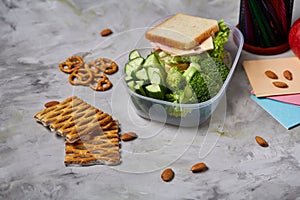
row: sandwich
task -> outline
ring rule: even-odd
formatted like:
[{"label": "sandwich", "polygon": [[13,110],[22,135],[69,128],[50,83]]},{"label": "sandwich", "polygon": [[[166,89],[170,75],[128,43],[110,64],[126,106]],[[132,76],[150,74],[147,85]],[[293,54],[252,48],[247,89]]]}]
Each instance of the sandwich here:
[{"label": "sandwich", "polygon": [[145,37],[151,42],[151,46],[155,49],[160,49],[170,54],[179,56],[186,55],[195,55],[214,48],[213,42],[213,38],[215,35],[215,33],[219,31],[218,21],[213,19],[202,18],[194,16],[182,14],[177,14],[170,18],[169,18],[146,32]]},{"label": "sandwich", "polygon": [[206,51],[210,50],[215,52],[215,57],[224,58],[224,43],[228,40],[229,28],[225,25],[223,20],[218,21],[214,19],[203,18],[179,13],[169,18],[147,31],[144,37],[149,40],[154,50],[162,50],[169,54],[179,56],[192,55],[196,55]]}]

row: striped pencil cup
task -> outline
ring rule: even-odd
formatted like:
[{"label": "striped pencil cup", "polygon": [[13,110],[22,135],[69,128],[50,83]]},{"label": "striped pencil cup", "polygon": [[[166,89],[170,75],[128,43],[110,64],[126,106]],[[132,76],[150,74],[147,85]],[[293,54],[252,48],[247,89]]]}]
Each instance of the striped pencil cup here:
[{"label": "striped pencil cup", "polygon": [[244,50],[255,54],[268,55],[272,55],[281,53],[287,51],[289,48],[288,40],[288,36],[291,25],[293,6],[294,0],[240,0],[239,24],[237,25],[244,37]]}]

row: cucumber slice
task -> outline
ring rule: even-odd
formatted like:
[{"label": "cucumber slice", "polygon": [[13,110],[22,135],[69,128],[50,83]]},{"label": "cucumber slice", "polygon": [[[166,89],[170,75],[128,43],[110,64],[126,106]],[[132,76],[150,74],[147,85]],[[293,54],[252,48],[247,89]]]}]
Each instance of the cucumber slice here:
[{"label": "cucumber slice", "polygon": [[162,74],[161,75],[161,70],[159,68],[153,67],[148,67],[147,70],[148,76],[151,83],[156,84],[164,85],[164,78]]},{"label": "cucumber slice", "polygon": [[145,81],[149,80],[147,72],[145,68],[142,68],[136,72],[135,75],[137,79],[141,80],[145,80]]},{"label": "cucumber slice", "polygon": [[128,87],[133,91],[135,91],[135,83],[132,79],[131,81],[127,82]]},{"label": "cucumber slice", "polygon": [[136,58],[141,57],[141,56],[138,50],[134,50],[130,52],[129,55],[129,60],[132,60]]},{"label": "cucumber slice", "polygon": [[160,70],[160,73],[162,77],[166,77],[166,72],[164,67],[157,57],[155,53],[152,53],[148,55],[145,60],[143,64],[143,66],[148,67],[156,68]]},{"label": "cucumber slice", "polygon": [[134,79],[130,76],[126,76],[124,79],[126,83],[127,82],[132,81]]},{"label": "cucumber slice", "polygon": [[138,58],[135,58],[129,61],[128,64],[133,65],[131,66],[136,66],[140,67],[144,62],[144,58],[140,57],[136,57]]},{"label": "cucumber slice", "polygon": [[155,66],[160,65],[160,63],[158,59],[155,54],[156,53],[152,53],[148,55],[145,60],[144,65],[144,66],[149,67],[147,66],[151,67]]},{"label": "cucumber slice", "polygon": [[151,84],[147,86],[146,85],[145,89],[147,96],[153,98],[158,99],[162,99],[160,100],[164,99],[165,94],[165,90],[164,88],[157,84]]},{"label": "cucumber slice", "polygon": [[144,61],[145,60],[141,57],[137,57],[139,58],[136,58],[132,60],[125,64],[124,71],[125,69],[125,74],[128,76],[132,76],[132,73],[140,69],[141,68]]},{"label": "cucumber slice", "polygon": [[137,80],[139,81],[135,81],[135,84],[141,86],[143,86],[145,83],[145,81],[141,80]]},{"label": "cucumber slice", "polygon": [[132,72],[137,69],[135,67],[130,65],[127,63],[126,62],[124,69],[126,76],[131,76]]},{"label": "cucumber slice", "polygon": [[134,86],[135,92],[137,92],[137,93],[142,95],[145,96],[146,96],[146,92],[145,92],[143,87],[145,83],[144,81],[135,81],[135,85]]}]

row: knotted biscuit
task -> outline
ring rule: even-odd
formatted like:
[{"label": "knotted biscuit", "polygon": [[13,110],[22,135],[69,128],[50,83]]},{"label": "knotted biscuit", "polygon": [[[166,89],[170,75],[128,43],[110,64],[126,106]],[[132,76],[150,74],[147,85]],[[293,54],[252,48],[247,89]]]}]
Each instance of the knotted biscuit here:
[{"label": "knotted biscuit", "polygon": [[79,56],[72,56],[70,57],[65,61],[61,63],[60,63],[59,67],[62,72],[70,74],[71,73],[76,69],[81,68],[83,65],[83,61],[81,57]]},{"label": "knotted biscuit", "polygon": [[96,74],[95,76],[94,74],[94,79],[92,81],[89,86],[91,86],[89,87],[96,91],[105,91],[111,88],[112,86],[112,84],[108,78],[105,74]]},{"label": "knotted biscuit", "polygon": [[83,68],[80,68],[76,69],[70,74],[69,78],[69,82],[73,85],[84,85],[86,86],[90,84],[93,79],[93,73],[89,70],[87,70]]},{"label": "knotted biscuit", "polygon": [[97,58],[99,59],[95,59],[94,63],[95,67],[99,67],[101,71],[105,72],[104,73],[109,75],[114,73],[118,71],[118,65],[113,61],[107,58]]}]

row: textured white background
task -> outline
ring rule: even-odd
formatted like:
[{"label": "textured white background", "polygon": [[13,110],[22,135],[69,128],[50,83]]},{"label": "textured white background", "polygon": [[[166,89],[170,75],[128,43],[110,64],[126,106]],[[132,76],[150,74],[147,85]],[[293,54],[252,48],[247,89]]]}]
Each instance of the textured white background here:
[{"label": "textured white background", "polygon": [[[300,127],[288,131],[249,98],[251,88],[240,62],[229,86],[225,102],[218,108],[223,115],[226,109],[226,118],[222,127],[218,127],[218,115],[212,123],[207,122],[197,129],[187,130],[149,122],[140,118],[128,110],[129,105],[128,97],[117,82],[110,92],[93,94],[89,89],[71,87],[68,83],[67,76],[59,71],[57,65],[71,55],[89,51],[103,44],[108,56],[116,57],[118,53],[130,49],[136,42],[136,36],[130,36],[121,41],[113,40],[113,44],[106,44],[99,33],[103,28],[111,28],[114,32],[112,37],[134,29],[146,27],[159,18],[180,12],[218,19],[222,19],[234,25],[238,23],[239,9],[239,0],[213,0],[209,1],[185,0],[162,1],[158,0],[112,0],[108,1],[76,0],[44,0],[40,1],[20,0],[2,0],[0,4],[0,155],[0,199],[158,199],[300,199]],[[63,163],[64,155],[64,146],[62,138],[56,137],[45,128],[35,122],[32,116],[43,108],[43,104],[50,100],[62,100],[74,94],[78,95],[101,109],[114,114],[120,118],[123,130],[138,130],[141,138],[132,143],[122,144],[123,163],[119,166],[65,167]],[[172,167],[176,174],[173,182],[167,183],[160,180],[161,170],[166,167]],[[192,174],[189,170],[192,165],[200,161],[205,161],[210,169],[202,174]],[[265,57],[243,52],[240,60],[293,56],[292,51],[278,55]],[[267,148],[260,148],[253,139],[256,134],[266,138],[271,145]],[[295,1],[293,21],[300,16],[300,2]]]}]

